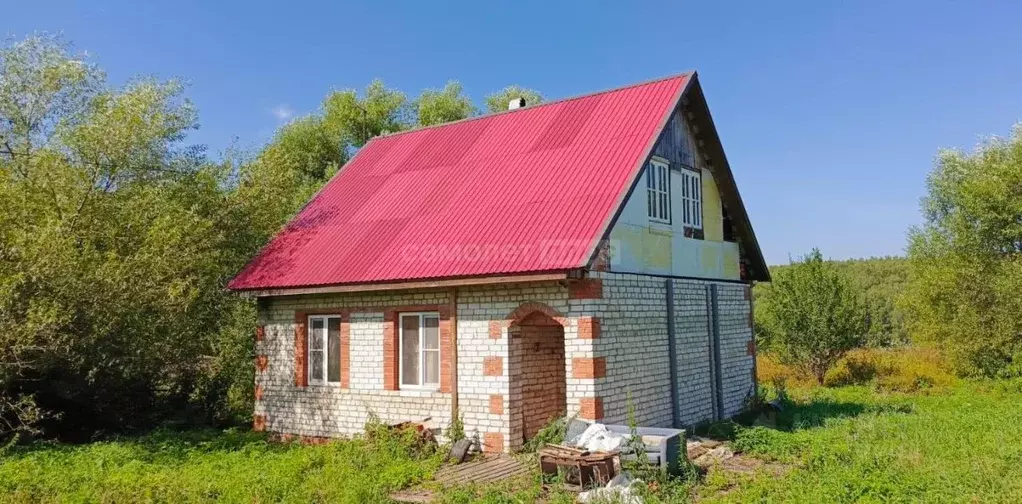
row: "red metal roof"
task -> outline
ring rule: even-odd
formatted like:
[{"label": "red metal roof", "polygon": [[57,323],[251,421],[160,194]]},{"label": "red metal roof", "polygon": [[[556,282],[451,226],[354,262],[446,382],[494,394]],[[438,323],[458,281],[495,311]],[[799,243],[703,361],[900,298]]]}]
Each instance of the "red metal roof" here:
[{"label": "red metal roof", "polygon": [[590,257],[675,104],[690,74],[685,74],[628,87],[372,139],[229,284],[230,289],[245,290],[349,284],[566,270],[587,266]]}]

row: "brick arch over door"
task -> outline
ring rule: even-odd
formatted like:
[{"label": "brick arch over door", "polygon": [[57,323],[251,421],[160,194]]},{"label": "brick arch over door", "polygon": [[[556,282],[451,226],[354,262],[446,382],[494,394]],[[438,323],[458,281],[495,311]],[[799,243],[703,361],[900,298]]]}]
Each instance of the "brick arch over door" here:
[{"label": "brick arch over door", "polygon": [[544,315],[563,327],[565,324],[565,320],[563,314],[557,310],[543,303],[533,302],[527,302],[522,304],[510,313],[507,317],[509,321],[509,327],[514,327],[522,324],[526,319],[531,318],[535,321],[535,317],[538,314]]},{"label": "brick arch over door", "polygon": [[566,366],[564,336],[564,319],[558,311],[539,303],[526,303],[514,311],[509,317],[511,321],[508,329],[509,343],[509,379],[510,435],[509,443],[512,449],[519,448],[552,419],[564,415],[567,408]]}]

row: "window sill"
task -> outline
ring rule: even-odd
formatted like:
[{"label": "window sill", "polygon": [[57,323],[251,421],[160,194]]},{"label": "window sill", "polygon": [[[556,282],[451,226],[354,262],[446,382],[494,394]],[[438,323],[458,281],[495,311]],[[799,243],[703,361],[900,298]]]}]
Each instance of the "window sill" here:
[{"label": "window sill", "polygon": [[341,389],[341,385],[340,382],[327,382],[313,383],[309,382],[306,388],[324,389],[328,389],[332,388]]},{"label": "window sill", "polygon": [[673,229],[671,224],[662,222],[650,221],[648,227],[650,232],[669,235],[673,233]]},{"label": "window sill", "polygon": [[398,390],[398,395],[402,397],[431,397],[440,393],[439,388],[427,387],[403,387]]}]

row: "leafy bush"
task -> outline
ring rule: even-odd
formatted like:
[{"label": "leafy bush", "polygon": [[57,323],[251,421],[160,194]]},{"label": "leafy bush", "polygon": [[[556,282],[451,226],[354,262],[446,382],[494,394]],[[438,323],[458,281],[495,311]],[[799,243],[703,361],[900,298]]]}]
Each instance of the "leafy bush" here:
[{"label": "leafy bush", "polygon": [[757,301],[761,308],[759,331],[765,346],[775,353],[787,364],[801,368],[822,384],[825,372],[849,350],[864,343],[866,328],[860,293],[829,263],[823,260],[822,254],[817,248],[813,251],[774,276],[771,297]]}]

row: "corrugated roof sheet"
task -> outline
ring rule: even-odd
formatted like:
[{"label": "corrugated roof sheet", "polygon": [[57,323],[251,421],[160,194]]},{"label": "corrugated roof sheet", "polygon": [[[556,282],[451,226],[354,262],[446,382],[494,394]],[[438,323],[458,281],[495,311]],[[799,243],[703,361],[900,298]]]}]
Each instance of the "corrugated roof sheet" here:
[{"label": "corrugated roof sheet", "polygon": [[243,290],[349,284],[566,270],[586,266],[594,246],[629,187],[646,149],[650,147],[689,75],[685,74],[637,85],[447,124],[375,138],[369,142],[229,284],[229,288]]}]

